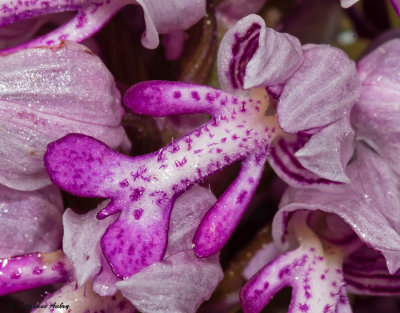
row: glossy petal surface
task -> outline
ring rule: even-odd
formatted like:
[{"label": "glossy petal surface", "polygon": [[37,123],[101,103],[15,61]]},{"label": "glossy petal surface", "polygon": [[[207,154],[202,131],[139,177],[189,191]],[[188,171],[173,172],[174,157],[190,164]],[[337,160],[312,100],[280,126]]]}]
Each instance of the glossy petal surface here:
[{"label": "glossy petal surface", "polygon": [[61,137],[70,132],[79,132],[94,136],[117,148],[125,139],[125,133],[120,124],[123,112],[119,96],[113,78],[99,58],[95,56],[86,48],[80,45],[72,43],[66,43],[55,49],[43,48],[29,49],[0,57],[0,69],[2,73],[0,80],[0,122],[2,126],[0,133],[0,145],[5,148],[0,151],[0,183],[16,189],[25,190],[34,190],[50,184],[49,180],[42,161],[47,144]]},{"label": "glossy petal surface", "polygon": [[54,186],[50,186],[36,191],[26,192],[14,190],[0,185],[0,226],[1,232],[0,257],[7,257],[38,252],[51,252],[59,249],[62,238],[62,215],[63,207],[61,195],[58,189]]}]

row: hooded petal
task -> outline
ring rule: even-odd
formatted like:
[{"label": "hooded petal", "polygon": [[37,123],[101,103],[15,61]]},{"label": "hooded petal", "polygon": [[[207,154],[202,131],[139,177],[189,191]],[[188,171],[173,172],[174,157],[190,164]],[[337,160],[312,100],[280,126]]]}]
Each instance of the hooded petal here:
[{"label": "hooded petal", "polygon": [[0,253],[0,257],[7,257],[38,252],[51,252],[59,248],[62,240],[62,216],[63,206],[60,191],[54,186],[50,186],[37,191],[27,192],[14,190],[0,185],[0,226],[1,232]]},{"label": "hooded petal", "polygon": [[194,253],[191,247],[191,242],[197,227],[208,208],[215,202],[215,198],[210,191],[200,187],[195,187],[178,198],[173,208],[169,232],[169,244],[164,259],[145,268],[129,278],[116,284],[117,288],[142,312],[160,313],[169,312],[194,313],[203,301],[209,298],[223,276],[218,260],[218,255],[206,258],[198,258]]},{"label": "hooded petal", "polygon": [[320,45],[306,45],[303,48],[305,58],[299,69],[294,73],[285,85],[279,100],[277,112],[280,126],[288,133],[294,133],[302,131],[308,131],[317,128],[324,127],[343,118],[348,114],[359,95],[359,86],[360,84],[354,62],[348,58],[346,54],[339,49],[328,46]]},{"label": "hooded petal", "polygon": [[0,183],[16,189],[27,190],[33,190],[50,184],[42,160],[47,144],[71,132],[79,132],[94,136],[106,142],[115,148],[121,145],[125,139],[125,133],[120,124],[123,112],[119,96],[113,78],[102,62],[86,48],[77,44],[68,42],[55,49],[41,48],[23,50],[16,53],[0,57],[0,69],[2,73],[0,80],[0,118],[2,127],[0,131],[0,145],[5,148],[0,151]]},{"label": "hooded petal", "polygon": [[246,72],[247,63],[251,60],[258,48],[259,44],[259,39],[265,31],[265,23],[262,18],[256,15],[249,15],[238,22],[227,32],[221,42],[218,54],[218,74],[219,82],[223,90],[233,93],[238,92],[243,92],[242,89]]},{"label": "hooded petal", "polygon": [[400,150],[400,72],[400,39],[394,39],[380,46],[361,60],[358,65],[358,71],[362,83],[361,88],[361,95],[352,113],[352,120],[356,128],[358,139],[366,141],[369,145],[391,164],[394,170],[400,174],[400,162],[399,158]]},{"label": "hooded petal", "polygon": [[400,196],[397,176],[382,159],[366,147],[359,145],[357,149],[357,160],[349,165],[347,173],[352,184],[332,186],[328,192],[322,192],[317,190],[288,188],[281,202],[281,209],[275,217],[273,224],[273,236],[277,245],[284,249],[290,245],[289,239],[285,234],[286,227],[292,213],[298,210],[319,210],[336,214],[348,224],[364,243],[380,252],[385,256],[389,272],[394,273],[400,266],[398,261],[400,252],[400,235],[399,218]]}]

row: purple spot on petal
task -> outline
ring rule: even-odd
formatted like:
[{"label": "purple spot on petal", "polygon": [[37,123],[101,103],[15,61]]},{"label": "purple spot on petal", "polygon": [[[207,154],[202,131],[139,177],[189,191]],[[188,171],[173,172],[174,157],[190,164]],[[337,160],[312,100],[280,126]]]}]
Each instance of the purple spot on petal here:
[{"label": "purple spot on petal", "polygon": [[119,183],[120,186],[124,188],[130,185],[129,184],[129,183],[127,179],[125,179]]},{"label": "purple spot on petal", "polygon": [[131,202],[135,202],[138,201],[144,192],[146,190],[142,187],[134,189],[130,196],[129,195]]},{"label": "purple spot on petal", "polygon": [[244,190],[243,189],[237,198],[237,201],[236,202],[240,204],[242,203],[246,196],[248,192],[249,191]]},{"label": "purple spot on petal", "polygon": [[177,99],[181,97],[181,92],[180,91],[176,91],[173,93],[173,97]]},{"label": "purple spot on petal", "polygon": [[141,208],[140,209],[136,209],[134,212],[134,216],[136,220],[139,220],[140,219],[142,215],[144,210]]},{"label": "purple spot on petal", "polygon": [[298,306],[301,312],[308,312],[309,308],[307,304],[305,303],[303,304],[299,303]]},{"label": "purple spot on petal", "polygon": [[193,99],[197,100],[198,102],[200,99],[200,97],[198,92],[196,91],[192,91],[191,94]]}]

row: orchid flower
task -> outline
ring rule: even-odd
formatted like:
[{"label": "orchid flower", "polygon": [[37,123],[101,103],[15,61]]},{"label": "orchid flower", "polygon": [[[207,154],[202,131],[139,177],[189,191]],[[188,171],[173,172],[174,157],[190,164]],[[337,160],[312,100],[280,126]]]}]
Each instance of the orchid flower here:
[{"label": "orchid flower", "polygon": [[3,147],[0,152],[0,183],[11,188],[21,190],[33,190],[41,188],[51,183],[44,168],[43,159],[47,144],[71,132],[78,132],[93,136],[116,148],[123,146],[128,148],[130,144],[120,123],[124,112],[120,102],[120,95],[115,85],[114,79],[99,58],[93,55],[86,47],[70,42],[66,42],[56,48],[35,48],[23,50],[7,55],[0,56],[0,69],[2,74],[0,80],[0,118],[2,127],[0,129],[0,145]]},{"label": "orchid flower", "polygon": [[[357,140],[355,159],[346,169],[351,182],[347,185],[337,185],[328,190],[289,188],[283,197],[280,205],[281,209],[274,218],[273,227],[273,235],[275,244],[282,252],[295,247],[297,236],[298,248],[281,255],[274,260],[277,252],[270,246],[256,256],[245,271],[247,277],[259,271],[244,287],[241,292],[242,303],[244,312],[259,312],[269,301],[275,293],[285,286],[294,288],[289,312],[313,312],[317,308],[326,308],[326,312],[351,312],[345,291],[367,295],[396,295],[400,293],[399,279],[400,259],[400,247],[399,206],[400,200],[398,159],[393,156],[398,155],[399,120],[396,116],[398,110],[399,64],[400,40],[396,39],[384,44],[362,59],[358,65],[358,71],[361,81],[361,95],[352,112],[352,119],[356,127]],[[260,265],[263,259],[268,264],[260,270]],[[304,223],[297,222],[300,215]]]},{"label": "orchid flower", "polygon": [[[275,243],[281,251],[295,248],[298,239],[298,248],[283,254],[262,268],[243,288],[241,292],[242,305],[244,312],[259,312],[282,287],[291,286],[293,290],[289,312],[313,312],[318,308],[326,308],[326,312],[351,312],[345,292],[374,295],[391,295],[400,293],[397,274],[393,276],[400,267],[399,259],[400,247],[400,229],[396,223],[400,198],[397,176],[386,163],[372,151],[360,144],[357,148],[357,160],[349,165],[348,172],[352,184],[335,186],[327,192],[315,189],[288,188],[281,202],[281,207],[273,221],[273,235]],[[256,272],[259,268],[247,269],[248,274]],[[303,220],[302,224],[298,221],[299,215]]]},{"label": "orchid flower", "polygon": [[30,41],[19,47],[13,48],[11,50],[30,47],[47,46],[57,45],[64,40],[69,40],[79,42],[87,38],[95,33],[115,14],[122,8],[128,5],[133,4],[140,5],[143,9],[146,26],[146,30],[142,37],[142,43],[146,48],[153,49],[157,47],[159,43],[158,33],[164,34],[186,29],[200,20],[205,14],[205,0],[199,0],[182,1],[172,0],[168,1],[168,5],[165,5],[165,1],[159,0],[102,0],[98,1],[88,0],[66,1],[68,0],[43,1],[45,0],[33,1],[1,0],[0,27],[5,26],[24,19],[36,17],[52,13],[72,11],[77,11],[77,13],[69,22],[46,35]]},{"label": "orchid flower", "polygon": [[[161,260],[165,253],[170,212],[176,197],[198,182],[238,160],[242,161],[242,168],[237,178],[205,216],[194,238],[194,251],[201,257],[212,255],[222,248],[242,216],[256,188],[262,174],[266,158],[270,157],[280,167],[279,157],[287,157],[297,173],[292,175],[288,166],[282,171],[297,184],[331,184],[330,180],[347,181],[342,168],[351,154],[352,130],[349,124],[348,111],[357,97],[359,84],[354,64],[340,50],[327,46],[302,46],[295,38],[266,28],[263,20],[254,14],[241,20],[224,36],[219,53],[219,76],[224,91],[204,86],[173,82],[152,81],[140,83],[132,87],[125,96],[125,105],[135,113],[159,116],[187,113],[210,113],[212,120],[154,153],[132,158],[119,154],[97,140],[83,135],[71,134],[49,145],[45,158],[46,167],[53,183],[78,196],[109,198],[110,203],[96,214],[99,220],[118,213],[118,217],[106,230],[100,241],[103,253],[115,276],[126,279],[153,263]],[[264,88],[243,89],[243,82],[246,88],[262,86],[270,88],[279,99],[277,117]],[[295,150],[303,151],[298,159],[289,154]],[[289,152],[287,145],[281,144],[289,137],[292,141]],[[333,164],[326,168],[322,156]],[[320,145],[321,140],[326,140],[332,146]],[[301,167],[303,163],[315,173]]]}]

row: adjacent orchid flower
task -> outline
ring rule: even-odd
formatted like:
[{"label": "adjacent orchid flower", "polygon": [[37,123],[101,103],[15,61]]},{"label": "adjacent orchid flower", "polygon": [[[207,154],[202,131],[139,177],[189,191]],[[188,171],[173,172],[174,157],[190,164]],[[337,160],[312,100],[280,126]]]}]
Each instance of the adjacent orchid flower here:
[{"label": "adjacent orchid flower", "polygon": [[[95,211],[82,215],[75,214],[69,208],[64,214],[64,230],[63,249],[73,264],[78,284],[82,286],[93,279],[93,291],[104,297],[111,297],[119,290],[140,312],[195,312],[201,303],[209,298],[223,275],[218,260],[218,255],[202,259],[195,256],[191,244],[195,230],[209,207],[215,202],[215,198],[210,191],[200,187],[193,187],[193,189],[179,197],[175,203],[171,216],[168,234],[168,245],[163,260],[142,269],[137,273],[123,281],[114,274],[103,255],[100,240],[104,232],[115,221],[114,217],[100,221],[95,219],[95,214],[107,205],[109,201],[104,203]],[[136,247],[132,245],[128,248],[131,254],[135,253]]]},{"label": "adjacent orchid flower", "polygon": [[35,48],[23,50],[12,54],[0,56],[0,69],[2,74],[0,78],[0,144],[2,148],[0,152],[0,183],[14,189],[23,190],[33,190],[41,188],[51,183],[44,168],[43,157],[47,144],[71,132],[78,132],[93,136],[105,142],[114,148],[122,146],[129,147],[130,144],[120,123],[123,115],[123,109],[120,102],[120,95],[115,85],[114,79],[99,58],[95,56],[85,47],[71,42],[66,42],[55,48]]},{"label": "adjacent orchid flower", "polygon": [[[384,44],[362,59],[358,65],[359,76],[362,82],[361,95],[352,112],[352,119],[356,127],[356,136],[358,140],[354,161],[348,166],[347,173],[352,183],[345,185],[337,185],[328,190],[289,188],[282,199],[281,208],[274,219],[273,234],[277,246],[284,251],[295,246],[293,235],[297,233],[300,247],[284,254],[273,260],[277,250],[270,247],[255,257],[246,271],[247,278],[260,269],[260,262],[269,263],[246,284],[241,293],[243,307],[245,312],[259,312],[279,289],[286,286],[293,286],[291,312],[313,312],[313,308],[327,308],[327,312],[351,312],[344,290],[358,294],[377,295],[396,295],[400,293],[399,277],[400,261],[400,229],[398,221],[400,213],[399,170],[397,157],[399,148],[396,140],[400,132],[397,115],[399,104],[398,95],[400,65],[399,58],[400,40],[396,39]],[[304,216],[302,225],[297,222],[298,215]],[[308,234],[304,234],[304,229],[308,229]]]},{"label": "adjacent orchid flower", "polygon": [[[219,51],[219,76],[223,91],[204,86],[182,83],[154,81],[140,83],[132,87],[125,96],[125,105],[136,113],[158,116],[191,113],[210,113],[212,120],[157,152],[143,156],[132,158],[117,153],[93,138],[75,134],[69,135],[49,145],[45,158],[46,167],[53,182],[62,188],[79,196],[108,198],[112,201],[96,215],[99,220],[120,212],[115,222],[109,226],[101,239],[102,250],[113,272],[120,278],[127,278],[149,265],[162,259],[166,248],[169,217],[175,198],[198,182],[238,160],[242,161],[242,168],[237,178],[205,216],[194,238],[194,250],[198,256],[209,256],[222,248],[242,216],[260,180],[267,157],[271,158],[284,174],[298,184],[326,184],[335,183],[327,180],[348,181],[342,170],[352,152],[352,131],[347,113],[358,95],[359,82],[354,64],[340,50],[327,46],[301,46],[295,38],[266,28],[263,20],[254,14],[242,20],[226,34]],[[274,95],[279,97],[277,116],[264,88],[243,89],[243,82],[245,87],[264,86],[274,90]],[[284,131],[290,133],[291,147],[286,146],[287,135]],[[294,151],[302,152],[297,159],[290,154]],[[276,147],[275,138],[280,138]]]},{"label": "adjacent orchid flower", "polygon": [[58,12],[77,11],[77,15],[64,25],[60,27],[48,34],[28,42],[22,46],[14,48],[11,50],[30,47],[58,45],[62,40],[69,40],[79,42],[87,38],[95,33],[124,6],[132,4],[140,5],[142,7],[146,24],[146,30],[142,38],[143,45],[147,48],[153,49],[157,47],[159,43],[158,33],[164,34],[186,29],[193,25],[205,15],[205,0],[199,0],[182,1],[176,0],[169,0],[167,6],[163,0],[102,0],[98,1],[88,0],[69,1],[65,0],[45,1],[46,0],[32,1],[1,0],[0,26],[5,26],[24,19],[35,17]]},{"label": "adjacent orchid flower", "polygon": [[[357,160],[349,165],[348,174],[352,183],[334,186],[328,191],[313,189],[288,188],[282,200],[281,207],[274,219],[273,226],[273,235],[275,243],[282,252],[296,247],[296,236],[299,243],[299,247],[280,256],[261,269],[243,288],[241,292],[242,305],[244,312],[259,312],[282,287],[291,286],[293,290],[290,312],[313,312],[318,308],[326,308],[326,312],[351,312],[345,291],[361,294],[378,295],[392,295],[400,293],[399,279],[398,274],[394,275],[400,267],[399,259],[400,251],[400,229],[397,222],[399,213],[400,196],[397,177],[388,165],[374,152],[360,144],[357,148]],[[260,269],[254,267],[248,270],[248,275]],[[304,220],[301,224],[298,220],[299,216]],[[253,264],[260,264],[259,260]],[[267,254],[266,261],[270,259]]]}]

